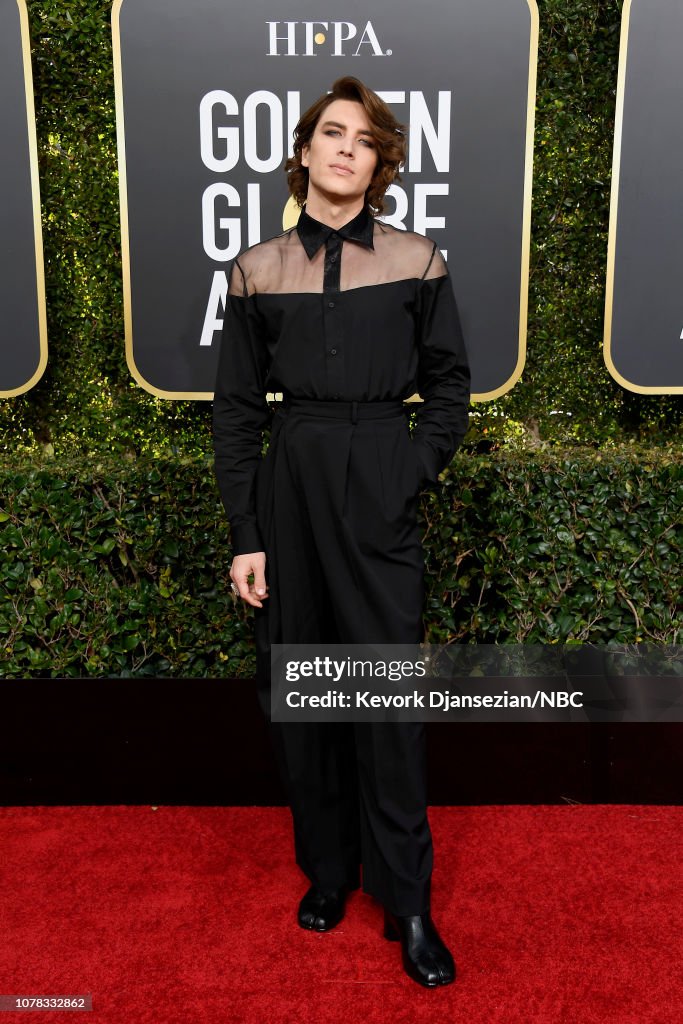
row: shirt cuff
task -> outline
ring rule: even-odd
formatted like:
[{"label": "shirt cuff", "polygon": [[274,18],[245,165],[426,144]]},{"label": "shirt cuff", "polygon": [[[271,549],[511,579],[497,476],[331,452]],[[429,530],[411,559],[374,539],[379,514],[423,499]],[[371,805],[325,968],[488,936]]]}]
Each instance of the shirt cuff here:
[{"label": "shirt cuff", "polygon": [[419,483],[419,489],[436,485],[438,481],[439,470],[433,466],[434,457],[432,452],[427,446],[423,445],[418,441],[413,441],[413,445],[421,472]]},{"label": "shirt cuff", "polygon": [[233,556],[264,551],[264,547],[259,530],[256,524],[249,523],[245,523],[231,527],[231,532],[232,550]]}]

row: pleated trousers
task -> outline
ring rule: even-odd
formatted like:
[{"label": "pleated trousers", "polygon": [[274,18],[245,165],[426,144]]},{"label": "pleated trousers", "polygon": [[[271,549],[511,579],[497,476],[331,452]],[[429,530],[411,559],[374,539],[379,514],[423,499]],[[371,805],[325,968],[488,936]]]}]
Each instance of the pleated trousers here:
[{"label": "pleated trousers", "polygon": [[396,915],[420,914],[429,909],[433,855],[432,838],[427,815],[425,730],[423,723],[277,723],[270,719],[270,648],[272,643],[419,643],[423,640],[424,560],[417,518],[420,469],[402,402],[334,402],[286,400],[273,416],[270,446],[256,473],[257,516],[266,554],[266,577],[270,595],[255,613],[258,694],[261,708],[269,723],[276,758],[293,817],[296,862],[314,885],[324,889],[361,886]]}]

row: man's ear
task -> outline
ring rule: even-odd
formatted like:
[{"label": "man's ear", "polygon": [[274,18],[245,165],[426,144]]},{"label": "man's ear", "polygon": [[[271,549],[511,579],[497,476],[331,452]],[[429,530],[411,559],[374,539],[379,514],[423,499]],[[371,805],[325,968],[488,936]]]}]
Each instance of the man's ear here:
[{"label": "man's ear", "polygon": [[301,163],[303,167],[308,167],[308,156],[310,149],[310,144],[306,143],[302,146],[301,153]]}]

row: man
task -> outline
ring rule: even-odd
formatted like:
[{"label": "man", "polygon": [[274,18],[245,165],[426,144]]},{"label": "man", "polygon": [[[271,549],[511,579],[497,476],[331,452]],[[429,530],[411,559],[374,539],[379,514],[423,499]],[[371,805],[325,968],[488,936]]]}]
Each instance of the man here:
[{"label": "man", "polygon": [[[453,290],[444,259],[432,239],[379,222],[384,193],[406,158],[406,130],[378,96],[353,77],[343,77],[302,116],[294,134],[293,157],[286,162],[289,188],[302,210],[296,227],[247,249],[233,262],[214,402],[216,473],[231,529],[233,591],[254,608],[259,698],[269,717],[270,643],[419,643],[423,638],[424,563],[417,519],[418,491],[436,480],[459,446],[467,426],[469,371]],[[454,981],[456,967],[430,916],[433,851],[427,813],[423,723],[270,723],[275,751],[293,815],[296,860],[312,884],[299,905],[299,925],[325,932],[342,920],[347,894],[361,885],[385,906],[385,938],[400,940],[406,973],[428,988]],[[262,433],[270,419],[265,393],[283,392],[283,405],[273,416],[268,454],[261,459]],[[403,400],[417,391],[422,398],[412,439]]]}]

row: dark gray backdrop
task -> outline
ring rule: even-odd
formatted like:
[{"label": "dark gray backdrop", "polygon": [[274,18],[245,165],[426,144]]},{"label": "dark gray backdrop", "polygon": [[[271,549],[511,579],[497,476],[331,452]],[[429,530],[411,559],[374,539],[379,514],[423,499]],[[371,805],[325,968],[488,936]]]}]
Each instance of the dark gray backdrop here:
[{"label": "dark gray backdrop", "polygon": [[[37,382],[44,369],[46,352],[44,287],[39,209],[34,223],[33,188],[38,196],[37,168],[32,166],[29,144],[29,131],[35,136],[32,93],[27,97],[24,63],[26,59],[30,76],[30,60],[24,1],[0,0],[0,139],[2,143],[2,158],[0,162],[0,339],[0,396],[4,397],[25,391]],[[24,38],[22,47],[22,15],[24,20]],[[27,110],[27,101],[30,105],[30,125]]]},{"label": "dark gray backdrop", "polygon": [[[404,0],[349,0],[314,8],[301,0],[255,0],[247,4],[214,0],[118,0],[113,11],[120,144],[126,143],[123,175],[124,261],[128,226],[130,263],[125,267],[128,361],[137,381],[150,390],[168,397],[212,398],[222,308],[213,289],[225,288],[226,259],[203,248],[202,196],[210,186],[227,187],[238,206],[217,198],[215,216],[240,220],[243,233],[240,246],[229,248],[230,230],[217,230],[216,242],[230,260],[241,247],[283,231],[283,212],[288,196],[283,167],[297,115],[344,74],[353,74],[379,93],[404,92],[406,102],[389,101],[398,118],[411,126],[411,159],[420,152],[419,108],[422,98],[436,126],[440,91],[451,102],[441,135],[444,158],[440,163],[423,144],[421,167],[407,165],[401,185],[407,196],[406,229],[424,231],[446,250],[473,367],[473,391],[483,397],[507,390],[521,372],[526,321],[526,240],[523,229],[527,135],[533,113],[529,108],[530,60],[536,68],[537,9],[523,0],[430,0],[422,5]],[[234,166],[220,170],[205,165],[200,148],[200,102],[212,90],[224,90],[237,101],[235,117],[216,107],[215,125],[240,129],[240,155]],[[274,95],[284,113],[274,118],[276,142],[285,140],[279,161],[276,145],[272,170],[257,165],[273,154],[266,106],[256,108],[255,160],[244,160],[244,103],[258,91]],[[423,186],[449,190],[427,198],[427,215],[443,218],[443,226],[416,223],[415,189]],[[357,36],[335,55],[335,21],[355,25]],[[314,16],[329,25],[314,24],[309,34],[325,36],[306,53],[306,22]],[[260,225],[246,214],[248,186],[260,215]],[[279,54],[272,52],[268,22],[278,22]],[[294,52],[289,54],[286,21],[294,22]],[[216,157],[227,153],[226,139],[215,138]],[[351,27],[341,26],[341,35],[351,35]],[[411,108],[409,93],[418,94]]]},{"label": "dark gray backdrop", "polygon": [[615,145],[614,188],[611,211],[610,250],[605,329],[605,361],[616,380],[633,391],[683,392],[683,3],[679,0],[626,0],[622,14],[624,30],[620,57],[624,86],[617,99],[623,102],[621,145]]}]

